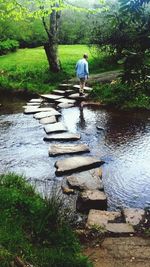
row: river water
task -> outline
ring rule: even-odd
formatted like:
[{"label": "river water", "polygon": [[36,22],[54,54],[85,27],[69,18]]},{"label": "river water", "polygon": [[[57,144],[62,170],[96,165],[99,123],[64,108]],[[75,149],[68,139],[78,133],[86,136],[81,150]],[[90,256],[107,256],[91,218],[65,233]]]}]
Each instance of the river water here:
[{"label": "river water", "polygon": [[[77,133],[81,133],[81,140],[75,143],[83,142],[88,144],[90,148],[90,155],[103,159],[106,163],[102,166],[103,172],[103,179],[105,191],[107,195],[109,209],[116,209],[122,207],[140,207],[142,208],[150,206],[150,113],[146,112],[120,111],[88,107],[78,108],[80,107],[75,107],[68,109],[63,109],[61,119],[66,125],[71,132]],[[0,173],[13,172],[24,175],[29,181],[37,186],[39,191],[48,195],[54,187],[61,183],[63,177],[56,177],[54,165],[58,157],[53,158],[48,156],[48,150],[50,143],[42,141],[45,134],[43,127],[38,121],[33,118],[33,115],[24,115],[22,107],[26,101],[15,98],[9,99],[1,98],[0,102],[2,105],[0,108]],[[96,126],[102,127],[102,130],[98,130]]]}]

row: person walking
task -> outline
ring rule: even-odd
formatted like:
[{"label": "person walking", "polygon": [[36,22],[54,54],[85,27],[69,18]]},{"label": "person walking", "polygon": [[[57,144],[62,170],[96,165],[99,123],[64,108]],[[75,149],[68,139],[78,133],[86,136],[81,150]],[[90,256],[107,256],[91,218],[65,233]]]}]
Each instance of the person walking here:
[{"label": "person walking", "polygon": [[86,54],[84,54],[82,59],[79,60],[76,65],[76,74],[80,81],[80,83],[79,96],[83,96],[84,94],[84,89],[86,81],[88,78],[89,74],[88,61],[87,62],[88,58],[88,55]]}]

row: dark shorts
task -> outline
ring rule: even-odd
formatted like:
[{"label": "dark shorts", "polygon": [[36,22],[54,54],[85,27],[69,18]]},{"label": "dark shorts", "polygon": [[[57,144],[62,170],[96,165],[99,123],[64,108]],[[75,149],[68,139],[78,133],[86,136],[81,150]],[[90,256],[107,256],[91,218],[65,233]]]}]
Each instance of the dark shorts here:
[{"label": "dark shorts", "polygon": [[84,84],[86,79],[85,78],[80,78],[81,85],[83,82]]}]

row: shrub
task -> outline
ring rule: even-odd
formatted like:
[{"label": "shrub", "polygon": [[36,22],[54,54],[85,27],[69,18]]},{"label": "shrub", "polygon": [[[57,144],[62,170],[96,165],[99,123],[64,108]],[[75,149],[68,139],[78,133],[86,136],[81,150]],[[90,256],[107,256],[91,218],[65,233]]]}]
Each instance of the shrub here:
[{"label": "shrub", "polygon": [[8,39],[4,41],[0,41],[0,55],[4,55],[10,52],[12,52],[16,51],[19,47],[19,42],[15,40],[12,40]]}]

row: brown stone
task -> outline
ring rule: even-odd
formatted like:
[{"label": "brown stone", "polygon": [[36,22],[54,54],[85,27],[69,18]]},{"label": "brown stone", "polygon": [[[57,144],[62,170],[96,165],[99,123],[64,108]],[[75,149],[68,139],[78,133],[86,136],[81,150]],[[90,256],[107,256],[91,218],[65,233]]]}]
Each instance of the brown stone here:
[{"label": "brown stone", "polygon": [[96,225],[102,227],[106,226],[109,223],[107,222],[111,222],[115,220],[116,219],[121,217],[121,212],[117,211],[104,211],[91,209],[88,216],[87,224],[89,227],[92,226]]},{"label": "brown stone", "polygon": [[86,190],[78,196],[77,202],[77,206],[76,206],[78,211],[83,212],[88,212],[90,209],[105,210],[107,209],[107,198],[103,191],[95,190]]},{"label": "brown stone", "polygon": [[49,156],[56,156],[66,154],[71,154],[82,153],[89,152],[90,151],[88,146],[84,144],[75,144],[77,145],[71,144],[67,144],[69,145],[63,144],[53,144],[55,145],[51,145],[51,147],[49,149]]},{"label": "brown stone", "polygon": [[127,208],[123,210],[123,212],[125,219],[126,223],[128,223],[135,226],[139,224],[143,217],[145,213],[146,212],[142,209],[131,208]]},{"label": "brown stone", "polygon": [[108,223],[106,226],[106,230],[110,232],[118,234],[119,232],[119,234],[126,233],[134,233],[134,229],[133,228],[130,224],[124,223]]}]

